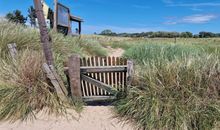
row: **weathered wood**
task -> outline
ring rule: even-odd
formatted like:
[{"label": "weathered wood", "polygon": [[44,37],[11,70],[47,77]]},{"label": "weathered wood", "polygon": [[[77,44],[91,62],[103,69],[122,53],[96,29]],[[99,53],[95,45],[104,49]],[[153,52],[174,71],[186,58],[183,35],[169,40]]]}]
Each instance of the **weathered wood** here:
[{"label": "weathered wood", "polygon": [[53,65],[53,56],[51,48],[51,43],[46,24],[45,18],[43,12],[41,1],[42,0],[34,0],[35,9],[38,21],[40,31],[40,35],[41,41],[43,48],[44,51],[43,51],[48,65]]},{"label": "weathered wood", "polygon": [[[125,84],[124,80],[125,76],[124,73],[126,72],[121,72],[121,76],[120,80],[121,86],[123,88],[121,88],[124,92],[125,88]],[[120,59],[120,65],[124,65],[124,64],[123,60],[125,59],[121,58]],[[127,72],[127,67],[126,70]]]},{"label": "weathered wood", "polygon": [[58,16],[57,10],[58,12],[57,5],[57,0],[54,0],[54,8],[53,21],[54,19],[53,24],[53,29],[56,33],[57,31],[57,14]]},{"label": "weathered wood", "polygon": [[[105,73],[100,73],[103,75],[101,75],[103,83],[107,84],[107,79],[106,81],[107,75],[106,71]],[[107,61],[105,60],[108,58],[104,57],[100,59],[102,60],[100,61],[102,66],[106,66],[107,65]],[[107,93],[104,89],[102,92],[102,95],[106,95]]]},{"label": "weathered wood", "polygon": [[[122,91],[126,91],[127,81],[126,82],[127,78],[126,75],[128,66],[127,64],[127,60],[122,58],[114,57],[89,57],[88,59],[86,58],[82,58],[80,63],[81,67],[80,66],[81,80],[81,86],[82,96],[87,98],[83,98],[85,102],[86,99],[91,100],[98,100],[105,99],[105,97],[117,93],[118,90]],[[67,71],[70,68],[66,67]]]},{"label": "weathered wood", "polygon": [[[89,95],[92,96],[93,95],[93,91],[92,87],[93,87],[90,83],[86,82],[89,84]],[[87,66],[91,66],[91,58],[88,58],[87,61]],[[88,73],[88,76],[91,76],[91,73]]]},{"label": "weathered wood", "polygon": [[106,101],[110,100],[114,100],[117,98],[114,96],[87,96],[83,97],[83,100],[86,102],[101,101]]},{"label": "weathered wood", "polygon": [[55,66],[50,65],[49,68],[50,66],[51,71],[55,77],[59,84],[64,94],[67,96],[68,94],[67,90],[61,78],[57,72],[56,71],[54,67]]},{"label": "weathered wood", "polygon": [[116,94],[118,92],[110,86],[104,83],[99,81],[87,76],[82,74],[81,76],[82,80],[84,80],[91,83],[92,84],[96,86],[109,92],[112,94]]},{"label": "weathered wood", "polygon": [[71,93],[73,97],[76,97],[80,99],[82,98],[81,84],[80,81],[81,83],[80,76],[80,56],[78,55],[73,55],[69,57],[68,65],[69,69],[68,70],[70,81]]},{"label": "weathered wood", "polygon": [[[109,78],[108,81],[109,79],[109,84],[112,85],[113,84],[113,80],[112,76],[113,78],[113,73],[111,71],[109,74]],[[108,65],[111,66],[112,66],[112,58],[110,57],[108,57]]]},{"label": "weathered wood", "polygon": [[[97,56],[95,56],[94,59],[94,65],[92,66],[96,66],[94,67],[99,66],[100,66],[100,60],[99,62],[100,58]],[[94,78],[99,81],[101,81],[100,74],[101,73],[94,73]],[[96,91],[96,95],[101,95],[101,89],[95,86]]]},{"label": "weathered wood", "polygon": [[134,70],[133,66],[134,67],[133,61],[129,60],[127,62],[127,87],[129,87],[130,86],[133,79]]},{"label": "weathered wood", "polygon": [[16,47],[17,49],[16,43],[14,43],[6,45],[8,46],[9,52],[13,60],[16,61],[17,51]]},{"label": "weathered wood", "polygon": [[[82,92],[82,96],[86,96],[86,82],[83,80],[81,80],[81,84]],[[81,59],[80,60],[80,66],[85,66],[85,61],[84,63],[85,59],[85,58]]]},{"label": "weathered wood", "polygon": [[[97,95],[96,90],[96,86],[92,84],[90,85],[92,85],[93,95]],[[95,63],[94,59],[95,61],[94,57],[91,57],[91,65],[94,66],[94,61]],[[91,73],[91,77],[94,78],[95,76],[95,74],[93,73]]]},{"label": "weathered wood", "polygon": [[112,72],[126,72],[127,70],[127,66],[90,66],[86,67],[80,67],[81,73],[97,73]]},{"label": "weathered wood", "polygon": [[[120,72],[116,72],[117,78],[116,76],[117,83],[116,81],[117,86],[117,90],[119,90],[120,92],[121,88],[120,78],[121,78]],[[117,66],[120,65],[120,60],[118,56],[116,59],[116,64]]]},{"label": "weathered wood", "polygon": [[[85,92],[86,90],[85,94],[87,94],[84,96],[89,96],[89,83],[85,81],[84,80],[85,86]],[[84,66],[87,66],[87,60],[84,56],[83,60]]]},{"label": "weathered wood", "polygon": [[58,83],[57,79],[54,74],[51,70],[49,66],[45,63],[43,65],[43,70],[46,74],[48,79],[50,79],[51,82],[54,87],[59,98],[64,101],[66,100],[65,94],[61,88],[59,82]]}]

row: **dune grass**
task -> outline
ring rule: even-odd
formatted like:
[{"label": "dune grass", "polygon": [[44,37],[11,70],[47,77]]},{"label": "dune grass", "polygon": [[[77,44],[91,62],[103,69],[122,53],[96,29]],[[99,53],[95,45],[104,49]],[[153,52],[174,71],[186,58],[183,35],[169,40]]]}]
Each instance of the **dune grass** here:
[{"label": "dune grass", "polygon": [[[1,20],[0,23],[0,120],[4,120],[15,121],[19,119],[24,120],[29,119],[33,119],[38,112],[46,109],[48,113],[60,115],[66,114],[66,109],[71,107],[73,109],[80,111],[82,104],[70,98],[69,102],[64,103],[60,101],[55,92],[52,86],[48,82],[45,75],[42,70],[42,65],[45,61],[42,55],[42,50],[39,35],[39,30],[31,28]],[[83,43],[81,43],[81,39],[78,37],[63,36],[62,34],[55,33],[51,31],[50,35],[52,38],[52,48],[54,56],[56,69],[65,81],[64,71],[63,66],[63,62],[67,60],[67,57],[73,53],[76,53],[82,56],[90,55],[90,52],[87,53]],[[8,53],[7,43],[16,43],[17,45],[18,55],[17,62],[14,62],[10,57]],[[96,52],[91,51],[94,55]]]},{"label": "dune grass", "polygon": [[218,49],[212,52],[208,51],[202,47],[192,45],[178,44],[180,45],[148,44],[144,44],[130,48],[125,54],[125,57],[135,60],[136,68],[135,78],[127,97],[123,98],[116,102],[116,109],[119,115],[128,120],[135,120],[139,128],[149,130],[161,129],[170,130],[210,130],[216,127],[218,122],[220,121],[220,94],[219,96],[220,88],[220,61]]},{"label": "dune grass", "polygon": [[26,50],[18,54],[17,61],[13,61],[10,59],[5,58],[5,60],[0,60],[0,116],[0,120],[4,120],[15,121],[19,119],[24,120],[29,119],[33,119],[38,112],[44,108],[47,108],[49,113],[50,112],[58,114],[64,110],[64,104],[59,100],[52,87],[49,85],[41,68],[42,68],[43,58],[41,53],[34,51]]},{"label": "dune grass", "polygon": [[[122,48],[126,50],[124,57],[135,60],[136,71],[135,77],[128,95],[116,102],[116,109],[119,114],[129,120],[135,120],[139,128],[150,129],[189,130],[193,129],[198,130],[208,130],[218,126],[220,114],[219,80],[220,82],[220,63],[219,59],[220,53],[220,39],[177,39],[177,43],[174,43],[174,39],[169,39],[153,38],[155,39],[141,38],[136,39],[130,38],[109,37],[99,36],[90,36],[74,37],[66,36],[50,31],[56,68],[65,81],[63,70],[63,63],[71,53],[76,53],[82,56],[103,56],[107,55],[106,47],[110,46],[113,48]],[[7,120],[14,121],[18,119],[26,120],[34,117],[36,113],[46,108],[49,113],[63,114],[69,105],[77,110],[77,102],[73,101],[67,105],[61,102],[58,98],[50,84],[45,80],[45,76],[41,69],[42,64],[44,61],[38,30],[4,21],[0,21],[0,113],[0,120]],[[7,43],[17,43],[19,54],[17,62],[13,62],[8,55]]]}]

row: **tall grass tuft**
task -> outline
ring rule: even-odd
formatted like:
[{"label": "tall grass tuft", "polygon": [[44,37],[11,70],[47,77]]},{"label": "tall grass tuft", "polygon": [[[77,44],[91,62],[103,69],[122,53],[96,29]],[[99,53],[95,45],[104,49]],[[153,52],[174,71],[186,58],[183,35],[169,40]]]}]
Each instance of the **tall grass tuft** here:
[{"label": "tall grass tuft", "polygon": [[62,102],[58,98],[53,89],[47,82],[44,74],[41,68],[42,68],[43,59],[41,53],[34,51],[26,50],[20,53],[17,58],[16,63],[9,58],[5,58],[5,60],[0,60],[0,120],[4,120],[15,121],[19,119],[24,120],[29,119],[33,119],[37,113],[45,108],[47,109],[49,113],[62,114],[64,111],[64,106]]},{"label": "tall grass tuft", "polygon": [[127,97],[120,100],[116,103],[116,109],[119,114],[129,120],[135,120],[138,125],[138,128],[149,130],[161,129],[168,130],[210,130],[216,127],[216,125],[220,120],[220,60],[219,55],[214,52],[212,54],[206,53],[203,49],[185,46],[176,46],[170,45],[166,46],[160,45],[144,45],[138,49],[138,47],[134,47],[127,51],[126,57],[134,59],[136,62],[136,69],[135,78]]}]

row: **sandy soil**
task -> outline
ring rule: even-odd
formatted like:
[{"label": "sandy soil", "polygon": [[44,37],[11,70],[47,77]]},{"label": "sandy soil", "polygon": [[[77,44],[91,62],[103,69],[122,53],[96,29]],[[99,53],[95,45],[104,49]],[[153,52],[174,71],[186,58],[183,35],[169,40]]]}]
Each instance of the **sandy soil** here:
[{"label": "sandy soil", "polygon": [[78,119],[67,119],[63,117],[58,118],[54,116],[46,117],[43,113],[40,115],[38,115],[38,119],[32,122],[28,121],[29,122],[19,122],[19,121],[12,124],[8,123],[0,123],[0,130],[133,130],[133,128],[131,124],[127,124],[119,119],[117,119],[113,117],[114,115],[112,111],[113,107],[111,106],[86,106],[82,112],[80,118],[80,115],[73,112],[75,117]]},{"label": "sandy soil", "polygon": [[115,48],[117,49],[112,48],[109,46],[107,47],[109,54],[108,52],[109,56],[116,57],[121,57],[123,55],[124,51],[124,50],[120,48]]}]

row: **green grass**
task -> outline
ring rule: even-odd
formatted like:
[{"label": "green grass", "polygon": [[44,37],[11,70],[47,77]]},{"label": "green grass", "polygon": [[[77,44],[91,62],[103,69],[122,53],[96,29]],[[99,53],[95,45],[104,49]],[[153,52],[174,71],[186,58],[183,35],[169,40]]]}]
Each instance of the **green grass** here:
[{"label": "green grass", "polygon": [[189,59],[188,58],[196,56],[201,56],[205,53],[210,54],[219,54],[220,50],[220,46],[216,46],[206,45],[208,46],[203,45],[199,46],[200,45],[184,44],[162,44],[156,43],[153,44],[149,43],[145,44],[141,43],[143,44],[137,44],[137,45],[132,47],[125,52],[124,56],[128,58],[135,59],[137,62],[142,64],[146,62],[154,62],[155,60],[158,62],[164,60],[165,60],[171,61],[175,59],[184,60],[185,58]]},{"label": "green grass", "polygon": [[41,68],[42,67],[43,59],[41,53],[35,51],[25,50],[19,54],[16,62],[14,62],[8,58],[5,60],[0,60],[0,116],[0,120],[4,120],[15,121],[19,119],[23,120],[30,119],[34,118],[35,114],[44,108],[48,108],[49,112],[53,112],[57,114],[61,114],[65,108],[63,104],[58,98],[54,92],[53,88],[48,84],[46,80],[43,72]]},{"label": "green grass", "polygon": [[220,60],[217,45],[211,53],[208,44],[207,47],[190,44],[140,44],[127,50],[124,56],[135,61],[136,68],[135,66],[136,73],[130,90],[127,97],[120,99],[116,104],[116,109],[119,115],[128,120],[135,120],[139,128],[149,130],[161,129],[178,130],[210,130],[216,127],[216,123],[220,121],[220,97],[219,93],[220,81]]}]

